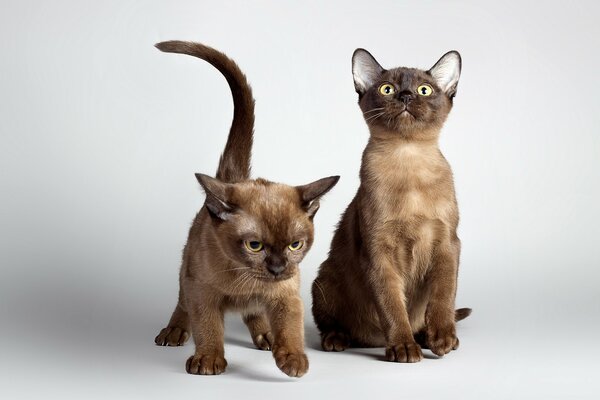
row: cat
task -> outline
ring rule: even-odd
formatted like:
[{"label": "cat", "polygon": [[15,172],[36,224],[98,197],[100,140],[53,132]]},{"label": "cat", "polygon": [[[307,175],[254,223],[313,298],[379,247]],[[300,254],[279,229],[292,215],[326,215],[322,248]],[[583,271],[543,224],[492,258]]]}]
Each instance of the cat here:
[{"label": "cat", "polygon": [[364,347],[386,347],[385,359],[394,362],[417,362],[423,358],[421,346],[430,348],[438,357],[458,348],[459,341],[456,335],[455,321],[469,316],[471,309],[454,310],[460,249],[460,241],[456,232],[459,219],[451,168],[437,146],[439,133],[452,107],[461,69],[461,57],[457,51],[449,51],[428,71],[411,68],[384,69],[368,51],[358,48],[352,56],[352,71],[358,102],[370,131],[370,137],[363,154],[358,192],[343,214],[333,238],[328,258],[321,265],[312,287],[312,312],[321,336],[322,348],[326,351],[341,351],[351,346]]},{"label": "cat", "polygon": [[290,186],[261,179],[249,180],[254,118],[254,102],[251,87],[235,62],[219,51],[198,43],[177,41],[169,41],[155,44],[160,51],[186,54],[206,60],[224,75],[232,92],[234,105],[233,121],[225,148],[220,159],[215,179],[203,174],[195,174],[206,195],[205,203],[193,221],[183,253],[180,275],[180,287],[178,303],[168,324],[154,340],[157,345],[181,346],[192,334],[195,344],[195,353],[186,361],[186,371],[191,374],[214,375],[223,373],[227,365],[224,355],[224,312],[231,310],[240,311],[257,348],[272,351],[277,366],[287,375],[298,378],[308,371],[308,360],[304,350],[303,306],[299,293],[299,264],[312,246],[314,235],[313,219],[318,209],[320,198],[337,183],[339,176],[330,176],[302,186]]}]

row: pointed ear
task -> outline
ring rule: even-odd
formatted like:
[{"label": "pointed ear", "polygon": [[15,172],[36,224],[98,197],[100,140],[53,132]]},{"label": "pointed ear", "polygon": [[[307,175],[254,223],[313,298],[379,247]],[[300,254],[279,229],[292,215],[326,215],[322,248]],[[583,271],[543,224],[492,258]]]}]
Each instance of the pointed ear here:
[{"label": "pointed ear", "polygon": [[384,70],[370,53],[363,49],[359,48],[354,51],[352,58],[352,72],[356,91],[359,95],[363,95],[375,82],[384,71]]},{"label": "pointed ear", "polygon": [[330,177],[324,178],[308,184],[296,187],[300,194],[303,205],[304,208],[311,218],[315,215],[320,206],[319,202],[320,198],[336,185],[340,177],[338,176],[332,176]]},{"label": "pointed ear", "polygon": [[221,181],[204,174],[196,173],[196,178],[206,193],[206,197],[205,204],[209,212],[212,216],[222,220],[227,220],[231,215],[234,210],[234,206],[229,203],[229,195],[232,185]]},{"label": "pointed ear", "polygon": [[461,55],[456,51],[450,51],[441,57],[439,61],[427,72],[434,78],[438,86],[445,92],[448,97],[453,98],[456,93],[456,88],[460,77],[461,69]]}]

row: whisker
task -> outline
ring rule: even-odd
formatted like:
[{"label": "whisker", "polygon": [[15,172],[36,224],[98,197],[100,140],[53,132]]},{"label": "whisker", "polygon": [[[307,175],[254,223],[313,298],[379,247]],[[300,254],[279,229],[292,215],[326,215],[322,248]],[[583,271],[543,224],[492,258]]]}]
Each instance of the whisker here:
[{"label": "whisker", "polygon": [[363,111],[363,115],[373,112],[378,111],[380,111],[384,109],[384,107],[378,107],[380,108],[375,108],[368,110],[364,112]]},{"label": "whisker", "polygon": [[327,304],[326,297],[325,297],[323,289],[319,283],[318,280],[314,279],[316,280],[314,281],[316,285],[319,289],[322,295],[324,301],[327,306]]},{"label": "whisker", "polygon": [[241,285],[237,294],[239,294],[241,295],[247,284],[253,280],[251,275],[249,273],[247,279],[245,279],[243,284]]},{"label": "whisker", "polygon": [[216,274],[226,272],[238,270],[242,270],[251,269],[250,267],[239,267],[237,268],[226,269],[224,270],[218,271],[213,274]]},{"label": "whisker", "polygon": [[379,112],[381,113],[370,116],[366,118],[365,119],[366,122],[368,122],[376,119],[380,117],[386,113],[384,112]]},{"label": "whisker", "polygon": [[246,272],[245,272],[240,275],[229,285],[230,289],[231,292],[235,293],[235,291],[240,284],[247,275],[250,275]]}]

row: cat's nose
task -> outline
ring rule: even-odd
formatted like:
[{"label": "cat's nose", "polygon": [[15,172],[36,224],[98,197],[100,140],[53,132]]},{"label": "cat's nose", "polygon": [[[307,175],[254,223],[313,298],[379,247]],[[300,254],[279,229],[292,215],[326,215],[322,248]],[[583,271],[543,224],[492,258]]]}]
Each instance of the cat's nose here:
[{"label": "cat's nose", "polygon": [[406,105],[408,105],[414,98],[413,94],[409,92],[405,91],[404,91],[399,94],[399,96],[400,100]]},{"label": "cat's nose", "polygon": [[267,266],[267,270],[272,274],[275,276],[279,276],[285,269],[285,265],[281,264],[271,264]]}]

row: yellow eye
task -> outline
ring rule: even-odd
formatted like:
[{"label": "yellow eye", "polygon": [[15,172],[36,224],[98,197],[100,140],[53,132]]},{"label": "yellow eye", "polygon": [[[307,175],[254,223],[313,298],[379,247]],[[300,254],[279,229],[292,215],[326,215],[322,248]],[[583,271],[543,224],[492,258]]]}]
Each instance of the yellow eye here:
[{"label": "yellow eye", "polygon": [[391,95],[395,93],[395,88],[390,84],[384,84],[379,87],[379,91],[382,95],[386,96]]},{"label": "yellow eye", "polygon": [[292,243],[287,247],[292,251],[296,251],[302,248],[304,243],[303,241],[296,241]]},{"label": "yellow eye", "polygon": [[426,84],[422,84],[424,85],[420,85],[417,90],[417,93],[422,96],[430,96],[433,92],[433,88],[430,86]]},{"label": "yellow eye", "polygon": [[258,241],[244,241],[245,247],[252,252],[256,252],[254,253],[260,252],[263,248],[264,247],[262,242]]}]

